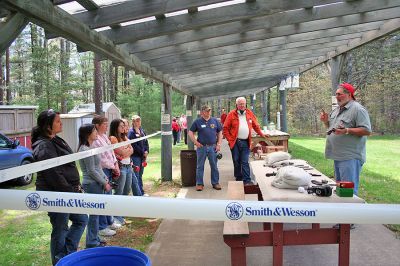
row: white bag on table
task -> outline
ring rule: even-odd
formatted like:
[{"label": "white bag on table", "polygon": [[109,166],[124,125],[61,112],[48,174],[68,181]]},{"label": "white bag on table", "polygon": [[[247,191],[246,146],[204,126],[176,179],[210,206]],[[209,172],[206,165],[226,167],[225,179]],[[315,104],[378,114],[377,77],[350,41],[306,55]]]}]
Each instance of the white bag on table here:
[{"label": "white bag on table", "polygon": [[311,175],[304,170],[304,169],[292,166],[286,166],[279,169],[274,179],[271,184],[275,187],[279,188],[292,189],[298,189],[299,186],[305,187],[309,185],[311,181]]},{"label": "white bag on table", "polygon": [[265,162],[267,166],[271,166],[273,164],[277,162],[291,159],[291,155],[289,153],[281,151],[277,151],[279,152],[274,152],[267,154],[265,158]]}]

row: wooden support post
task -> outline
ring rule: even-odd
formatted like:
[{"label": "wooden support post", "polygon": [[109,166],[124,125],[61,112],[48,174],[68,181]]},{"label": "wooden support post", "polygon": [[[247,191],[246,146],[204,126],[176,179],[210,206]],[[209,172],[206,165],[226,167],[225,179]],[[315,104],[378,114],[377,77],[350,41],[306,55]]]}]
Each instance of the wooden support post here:
[{"label": "wooden support post", "polygon": [[273,265],[276,266],[282,266],[283,264],[283,223],[273,223]]},{"label": "wooden support post", "polygon": [[[194,103],[194,97],[192,96],[187,96],[186,106],[186,110],[187,128],[187,132],[188,132],[193,122],[193,116],[195,112]],[[194,150],[194,144],[190,138],[188,137],[187,136],[187,141],[188,149],[190,150]]]},{"label": "wooden support post", "polygon": [[341,266],[346,266],[350,265],[350,224],[342,224],[340,225],[339,234],[339,252],[338,265]]},{"label": "wooden support post", "polygon": [[231,248],[231,265],[234,266],[246,266],[246,249],[243,245],[243,247],[235,247]]},{"label": "wooden support post", "polygon": [[251,95],[251,108],[253,113],[256,114],[256,93],[255,93]]},{"label": "wooden support post", "polygon": [[161,128],[162,134],[161,132],[162,137],[161,152],[161,171],[162,181],[172,181],[172,143],[171,116],[172,108],[171,93],[172,91],[171,86],[164,83],[161,95],[162,96],[161,103]]},{"label": "wooden support post", "polygon": [[94,94],[95,112],[96,114],[101,115],[103,114],[102,105],[102,84],[101,79],[102,81],[101,67],[101,63],[99,59],[99,55],[95,52],[94,65]]},{"label": "wooden support post", "polygon": [[287,113],[286,102],[287,90],[284,88],[279,90],[280,96],[280,124],[281,126],[280,130],[284,132],[288,132],[287,125]]},{"label": "wooden support post", "polygon": [[337,88],[340,83],[340,79],[341,73],[343,68],[347,53],[345,53],[334,57],[330,59],[328,69],[330,70],[332,95],[332,111],[337,105],[335,95]]},{"label": "wooden support post", "polygon": [[262,120],[262,124],[263,126],[267,126],[268,125],[268,121],[267,110],[268,102],[266,100],[265,94],[265,90],[261,92],[261,98],[260,102],[261,104]]},{"label": "wooden support post", "polygon": [[196,105],[195,103],[196,109],[196,115],[193,117],[199,118],[200,116],[200,114],[201,102],[199,98],[196,98]]}]

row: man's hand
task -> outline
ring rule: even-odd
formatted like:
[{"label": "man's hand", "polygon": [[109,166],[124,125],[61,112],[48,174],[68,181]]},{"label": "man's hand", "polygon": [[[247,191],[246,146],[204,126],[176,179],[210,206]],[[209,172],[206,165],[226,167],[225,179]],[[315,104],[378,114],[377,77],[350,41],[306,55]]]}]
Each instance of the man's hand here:
[{"label": "man's hand", "polygon": [[346,128],[335,128],[334,134],[337,135],[343,135],[347,133],[348,129]]},{"label": "man's hand", "polygon": [[203,147],[203,145],[197,141],[196,140],[195,144],[197,148],[199,148]]},{"label": "man's hand", "polygon": [[218,153],[221,149],[221,145],[220,144],[216,144],[216,150]]},{"label": "man's hand", "polygon": [[327,113],[322,109],[320,113],[320,120],[325,124],[327,124],[329,119],[328,113]]}]

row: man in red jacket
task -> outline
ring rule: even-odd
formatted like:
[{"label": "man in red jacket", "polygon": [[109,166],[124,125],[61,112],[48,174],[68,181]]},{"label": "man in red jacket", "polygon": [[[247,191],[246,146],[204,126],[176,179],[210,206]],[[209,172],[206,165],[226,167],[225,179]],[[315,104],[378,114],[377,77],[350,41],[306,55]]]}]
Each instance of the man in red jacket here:
[{"label": "man in red jacket", "polygon": [[254,129],[258,135],[268,138],[269,136],[264,134],[261,130],[256,117],[252,111],[246,108],[246,100],[243,96],[236,99],[236,109],[229,112],[223,126],[223,133],[229,144],[231,150],[234,167],[234,175],[237,181],[243,181],[245,185],[251,185],[253,184],[250,178],[249,156],[250,152],[252,128]]}]

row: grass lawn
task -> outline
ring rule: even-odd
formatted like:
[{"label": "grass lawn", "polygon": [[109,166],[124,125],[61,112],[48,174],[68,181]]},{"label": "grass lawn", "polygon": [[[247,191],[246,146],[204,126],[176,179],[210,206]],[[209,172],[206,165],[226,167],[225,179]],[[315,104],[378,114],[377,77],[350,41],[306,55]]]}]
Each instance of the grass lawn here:
[{"label": "grass lawn", "polygon": [[[367,141],[367,160],[363,167],[360,178],[359,196],[364,199],[369,203],[391,203],[400,204],[400,165],[399,161],[400,157],[400,137],[392,136],[370,136]],[[291,154],[297,158],[305,159],[326,175],[330,177],[334,177],[333,168],[333,161],[324,159],[325,138],[305,137],[291,137],[289,146]],[[396,231],[400,231],[400,225],[389,226]]]},{"label": "grass lawn", "polygon": [[[0,245],[4,248],[0,254],[0,266],[6,266],[10,265],[17,266],[22,266],[33,265],[44,266],[51,265],[49,247],[51,228],[48,217],[46,212],[4,210],[0,210]],[[179,171],[174,171],[173,182],[161,182],[161,136],[149,138],[150,152],[148,159],[148,165],[145,169],[143,178],[147,192],[153,196],[170,197],[175,197],[180,187],[180,178]],[[123,246],[145,251],[150,243],[153,241],[153,236],[161,221],[157,219],[133,218],[127,218],[128,225],[118,231],[117,237],[107,239],[109,245]],[[14,187],[14,183],[10,182],[4,183],[0,185],[0,189],[14,189],[35,190],[34,180],[29,186],[21,187]],[[186,148],[185,144],[173,146],[173,166],[179,166],[179,154],[180,150]],[[85,241],[85,233],[81,240],[80,246],[84,249]]]}]

